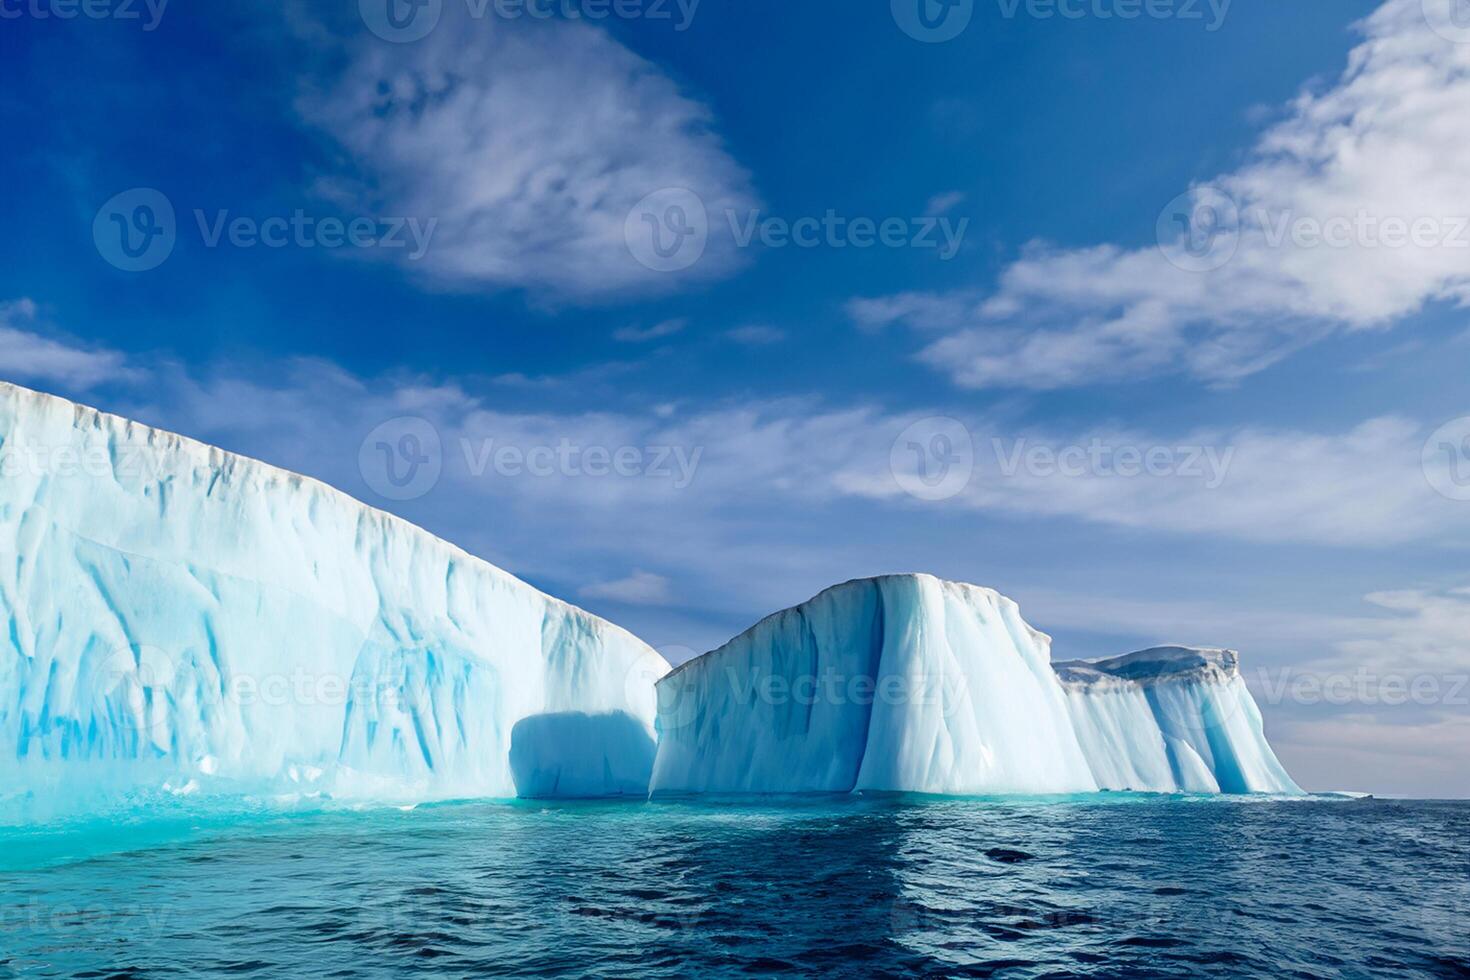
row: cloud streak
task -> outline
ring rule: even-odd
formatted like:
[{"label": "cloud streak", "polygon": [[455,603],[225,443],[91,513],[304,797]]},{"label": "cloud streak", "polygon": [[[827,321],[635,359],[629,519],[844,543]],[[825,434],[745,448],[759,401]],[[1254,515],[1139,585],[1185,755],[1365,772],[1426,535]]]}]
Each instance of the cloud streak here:
[{"label": "cloud streak", "polygon": [[[1337,331],[1384,328],[1438,301],[1463,305],[1470,296],[1470,212],[1462,180],[1470,165],[1470,45],[1453,43],[1430,28],[1421,0],[1390,0],[1358,26],[1365,40],[1350,53],[1344,75],[1320,94],[1303,93],[1287,109],[1284,119],[1261,134],[1243,166],[1192,189],[1160,214],[1159,246],[1135,247],[1113,243],[1075,249],[1035,242],[1001,274],[997,288],[855,300],[848,311],[864,329],[900,322],[930,335],[917,358],[964,387],[1047,390],[1181,372],[1211,384],[1227,383],[1266,368],[1300,347]],[[1423,0],[1435,12],[1457,0]]]}]

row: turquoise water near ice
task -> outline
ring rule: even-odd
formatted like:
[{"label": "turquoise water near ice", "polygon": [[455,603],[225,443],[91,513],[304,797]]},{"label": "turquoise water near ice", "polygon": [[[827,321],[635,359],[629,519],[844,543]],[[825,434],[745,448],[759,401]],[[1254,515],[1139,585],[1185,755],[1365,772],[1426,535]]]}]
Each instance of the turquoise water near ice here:
[{"label": "turquoise water near ice", "polygon": [[1213,799],[1116,795],[1043,801],[864,798],[602,804],[460,803],[397,809],[311,811],[209,806],[191,798],[169,808],[0,829],[0,977],[767,976],[1299,976],[1303,977],[1470,976],[1470,804],[1342,799]]}]

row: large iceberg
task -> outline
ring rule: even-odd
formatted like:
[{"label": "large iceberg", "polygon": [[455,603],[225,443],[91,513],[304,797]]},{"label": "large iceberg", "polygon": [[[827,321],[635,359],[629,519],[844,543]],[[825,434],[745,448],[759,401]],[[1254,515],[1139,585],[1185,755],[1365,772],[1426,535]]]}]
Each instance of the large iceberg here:
[{"label": "large iceberg", "polygon": [[512,797],[524,781],[529,795],[643,794],[653,758],[654,680],[669,668],[656,652],[624,630],[556,599],[393,516],[380,512],[316,481],[65,401],[0,383],[0,779],[9,791],[84,793],[165,784],[179,792],[198,789],[281,790],[413,800],[453,796]]},{"label": "large iceberg", "polygon": [[1172,792],[1299,792],[1264,739],[1260,714],[1239,674],[1236,656],[1226,651],[1159,649],[1092,664],[1050,662],[1050,639],[1024,623],[1014,602],[988,589],[916,574],[849,582],[763,621],[719,649],[679,667],[659,682],[659,741],[652,782],[654,794],[892,791],[942,794],[1077,793],[1108,789]]},{"label": "large iceberg", "polygon": [[1265,740],[1261,718],[1231,651],[1161,648],[1094,663],[1050,663],[1050,638],[1026,625],[1014,602],[988,589],[913,574],[850,582],[767,619],[715,651],[675,669],[628,632],[551,597],[411,525],[307,478],[50,396],[0,383],[0,794],[75,799],[145,788],[416,800],[452,797],[644,797],[651,794],[900,791],[942,794],[1041,794],[1128,790],[1175,792],[1299,792]]}]

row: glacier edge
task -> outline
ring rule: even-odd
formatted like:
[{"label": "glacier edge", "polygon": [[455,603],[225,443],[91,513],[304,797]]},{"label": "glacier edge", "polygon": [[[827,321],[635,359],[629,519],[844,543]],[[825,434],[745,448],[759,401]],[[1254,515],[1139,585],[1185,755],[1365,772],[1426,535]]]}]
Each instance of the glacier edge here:
[{"label": "glacier edge", "polygon": [[0,611],[0,775],[16,785],[79,793],[170,783],[415,801],[450,796],[515,796],[509,753],[514,725],[538,714],[624,714],[645,732],[646,752],[652,752],[655,680],[669,669],[662,656],[621,628],[550,596],[410,524],[313,480],[188,439],[19,387],[0,383]]}]

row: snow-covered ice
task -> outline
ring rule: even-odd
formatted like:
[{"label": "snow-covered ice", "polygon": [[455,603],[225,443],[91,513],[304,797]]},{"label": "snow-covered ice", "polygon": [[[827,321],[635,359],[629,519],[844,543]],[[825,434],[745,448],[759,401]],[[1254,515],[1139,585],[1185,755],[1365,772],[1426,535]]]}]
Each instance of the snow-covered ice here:
[{"label": "snow-covered ice", "polygon": [[1092,663],[1050,663],[1050,638],[1025,624],[1015,603],[991,590],[914,574],[850,582],[763,621],[719,649],[672,671],[656,652],[622,629],[547,595],[421,530],[310,479],[53,397],[0,383],[0,780],[5,790],[64,798],[145,789],[190,796],[237,792],[415,801],[448,797],[599,797],[655,794],[904,791],[944,794],[1073,793],[1103,790],[1299,793],[1265,740],[1260,714],[1231,651],[1163,648]]},{"label": "snow-covered ice", "polygon": [[652,682],[669,669],[656,652],[624,630],[554,598],[413,526],[308,478],[58,399],[0,383],[0,776],[8,785],[66,794],[162,785],[311,792],[408,800],[455,796],[513,797],[512,731],[528,718],[572,712],[618,718],[616,725],[590,726],[578,743],[588,760],[559,759],[557,765],[610,767],[620,791],[651,755],[655,699]]},{"label": "snow-covered ice", "polygon": [[1265,741],[1260,713],[1241,679],[1234,652],[1170,647],[1092,663],[1050,664],[1050,638],[1025,624],[1015,603],[991,590],[916,574],[849,582],[765,620],[719,649],[675,670],[659,683],[659,746],[652,784],[654,794],[897,791],[943,794],[1072,793],[1107,789],[1174,792],[1299,792]]}]

